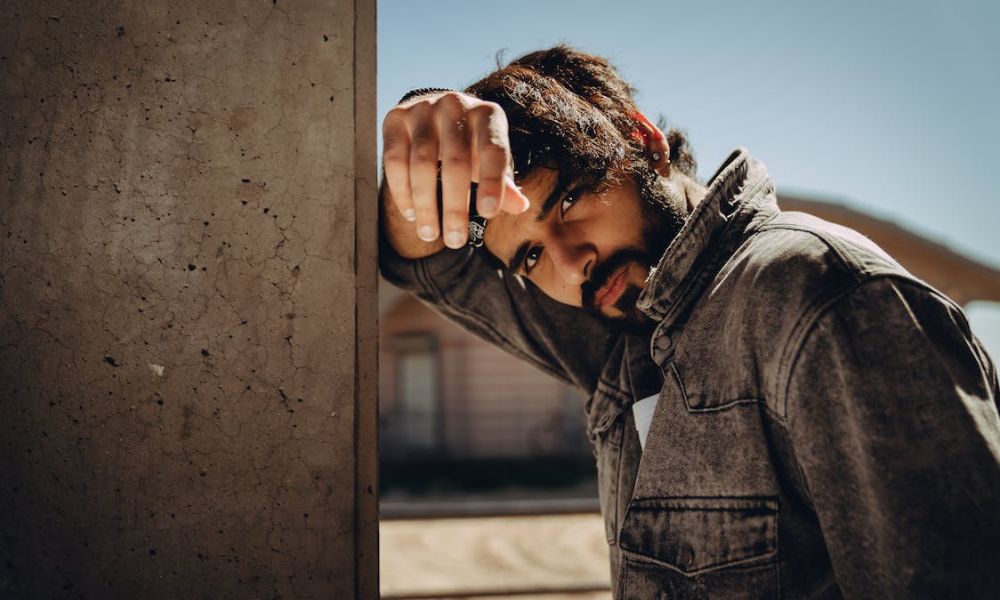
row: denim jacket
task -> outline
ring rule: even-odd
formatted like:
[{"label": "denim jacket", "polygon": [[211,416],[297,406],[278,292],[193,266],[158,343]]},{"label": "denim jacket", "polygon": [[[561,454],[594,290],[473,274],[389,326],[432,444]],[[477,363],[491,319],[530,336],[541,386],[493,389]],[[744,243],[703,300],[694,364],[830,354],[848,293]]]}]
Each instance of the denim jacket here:
[{"label": "denim jacket", "polygon": [[[780,212],[765,166],[738,149],[709,181],[707,197],[696,207],[651,274],[637,304],[656,324],[651,339],[625,334],[581,311],[552,301],[525,279],[497,270],[475,250],[448,250],[418,261],[403,260],[383,241],[380,262],[385,278],[413,292],[460,325],[587,393],[587,431],[594,446],[615,598],[986,598],[1000,594],[1000,424],[996,370],[958,305],[905,270],[869,240],[853,231],[801,213]],[[640,446],[630,407],[636,400],[658,395],[644,450]]]}]

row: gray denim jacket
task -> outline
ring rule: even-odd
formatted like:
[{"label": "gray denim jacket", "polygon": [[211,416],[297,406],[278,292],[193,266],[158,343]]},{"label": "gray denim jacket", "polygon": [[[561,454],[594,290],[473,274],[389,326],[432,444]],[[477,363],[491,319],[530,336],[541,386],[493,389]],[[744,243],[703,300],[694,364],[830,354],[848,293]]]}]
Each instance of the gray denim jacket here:
[{"label": "gray denim jacket", "polygon": [[[448,250],[419,261],[403,261],[383,242],[380,263],[386,279],[413,292],[460,325],[587,393],[587,429],[594,446],[615,598],[983,598],[1000,596],[1000,424],[996,370],[956,304],[907,272],[868,239],[850,230],[801,213],[779,211],[766,167],[738,149],[709,182],[709,190],[650,276],[638,306],[658,323],[651,340],[623,334],[580,311],[549,300],[529,282],[496,269],[474,250]],[[633,401],[659,394],[644,451],[640,447],[630,408]]]}]

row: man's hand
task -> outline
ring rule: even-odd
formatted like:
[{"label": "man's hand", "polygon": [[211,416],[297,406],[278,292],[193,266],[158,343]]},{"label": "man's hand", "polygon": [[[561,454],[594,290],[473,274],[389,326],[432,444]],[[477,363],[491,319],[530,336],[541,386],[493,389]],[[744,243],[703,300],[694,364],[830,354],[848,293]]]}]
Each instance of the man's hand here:
[{"label": "man's hand", "polygon": [[[425,256],[441,250],[442,242],[452,248],[460,248],[466,243],[468,232],[470,182],[478,182],[476,212],[486,218],[494,217],[501,211],[516,214],[526,211],[530,203],[514,183],[506,115],[499,105],[456,92],[442,92],[412,99],[393,108],[383,120],[383,148],[384,170],[388,189],[384,190],[386,208],[383,212],[384,227],[394,248],[407,259]],[[440,215],[437,195],[438,165],[440,161],[442,196]]]}]

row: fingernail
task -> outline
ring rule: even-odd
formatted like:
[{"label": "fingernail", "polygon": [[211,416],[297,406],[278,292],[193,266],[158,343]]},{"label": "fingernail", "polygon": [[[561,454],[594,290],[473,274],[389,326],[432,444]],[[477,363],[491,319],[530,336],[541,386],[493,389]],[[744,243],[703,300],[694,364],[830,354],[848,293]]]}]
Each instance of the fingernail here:
[{"label": "fingernail", "polygon": [[424,241],[429,242],[434,241],[437,237],[434,227],[428,225],[424,225],[419,227],[417,231],[419,237]]},{"label": "fingernail", "polygon": [[445,238],[445,242],[448,247],[453,248],[460,248],[464,242],[463,236],[463,232],[458,230],[451,230],[446,233]]},{"label": "fingernail", "polygon": [[412,222],[416,220],[415,210],[412,208],[408,208],[403,211],[403,216],[407,221]]},{"label": "fingernail", "polygon": [[498,201],[494,198],[490,196],[487,196],[477,199],[477,209],[480,214],[493,214],[497,209],[498,205]]}]

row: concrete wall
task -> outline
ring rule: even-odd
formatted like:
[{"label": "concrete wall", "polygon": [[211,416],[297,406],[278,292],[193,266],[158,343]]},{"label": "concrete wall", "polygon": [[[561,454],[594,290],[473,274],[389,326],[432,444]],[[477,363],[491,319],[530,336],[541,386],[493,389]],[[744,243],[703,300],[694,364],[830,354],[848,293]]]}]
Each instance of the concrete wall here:
[{"label": "concrete wall", "polygon": [[13,0],[0,13],[0,594],[0,598],[374,598],[377,592],[375,474],[376,302],[374,260],[375,0],[305,0],[96,2]]}]

